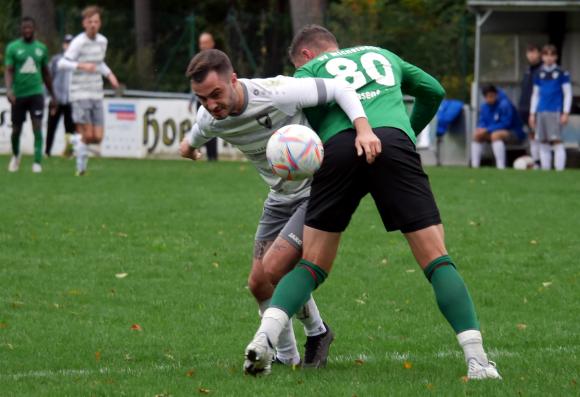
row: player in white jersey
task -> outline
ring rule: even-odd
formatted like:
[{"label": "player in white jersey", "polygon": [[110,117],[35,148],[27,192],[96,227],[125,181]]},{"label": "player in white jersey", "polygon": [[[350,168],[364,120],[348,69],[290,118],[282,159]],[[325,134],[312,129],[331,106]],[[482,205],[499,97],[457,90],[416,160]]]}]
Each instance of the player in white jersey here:
[{"label": "player in white jersey", "polygon": [[[258,302],[261,314],[268,307],[274,286],[282,276],[294,267],[300,257],[302,249],[302,233],[305,211],[310,190],[310,180],[300,181],[285,181],[273,174],[266,159],[266,144],[272,133],[284,125],[296,123],[307,124],[301,109],[336,101],[354,123],[359,133],[358,149],[360,154],[371,151],[370,146],[376,142],[356,93],[350,86],[338,80],[320,79],[297,79],[281,76],[265,79],[238,79],[227,55],[218,50],[206,50],[195,56],[190,63],[186,74],[191,80],[191,87],[202,104],[192,131],[180,145],[181,156],[195,160],[201,157],[198,148],[213,137],[219,137],[240,149],[256,168],[270,189],[256,233],[252,269],[248,281],[250,290]],[[312,296],[297,316],[303,323],[307,337],[303,366],[317,368],[325,365],[333,335],[329,327],[323,323]],[[285,364],[296,364],[299,359],[291,323],[283,331],[283,343],[278,345],[277,357]]]},{"label": "player in white jersey", "polygon": [[80,176],[85,174],[88,160],[88,144],[99,144],[103,138],[103,77],[107,78],[114,89],[118,88],[119,84],[116,77],[104,61],[106,53],[108,40],[99,33],[101,25],[101,9],[96,6],[88,6],[82,12],[84,32],[74,38],[58,65],[59,69],[73,70],[70,85],[70,97],[73,113],[73,119],[81,138],[76,147],[77,160],[76,175]]}]

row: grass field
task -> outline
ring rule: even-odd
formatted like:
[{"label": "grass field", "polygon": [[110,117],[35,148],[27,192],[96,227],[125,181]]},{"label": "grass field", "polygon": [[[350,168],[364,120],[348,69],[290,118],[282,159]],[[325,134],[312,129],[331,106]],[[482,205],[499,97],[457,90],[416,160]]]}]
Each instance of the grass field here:
[{"label": "grass field", "polygon": [[[88,177],[73,178],[73,161],[47,159],[43,175],[31,174],[29,157],[16,175],[7,173],[8,156],[0,156],[0,396],[255,396],[518,395],[580,395],[580,171],[557,173],[435,168],[427,169],[446,225],[448,247],[475,299],[490,359],[497,361],[504,381],[464,382],[465,365],[451,329],[437,310],[430,287],[419,270],[399,233],[385,234],[371,200],[364,200],[344,238],[333,273],[316,295],[320,310],[337,335],[326,370],[298,371],[277,367],[269,378],[257,379],[241,375],[243,350],[258,325],[257,308],[245,286],[251,258],[253,234],[267,190],[248,163],[195,164],[178,161],[91,160]],[[298,323],[294,324],[300,345],[305,339]]]}]

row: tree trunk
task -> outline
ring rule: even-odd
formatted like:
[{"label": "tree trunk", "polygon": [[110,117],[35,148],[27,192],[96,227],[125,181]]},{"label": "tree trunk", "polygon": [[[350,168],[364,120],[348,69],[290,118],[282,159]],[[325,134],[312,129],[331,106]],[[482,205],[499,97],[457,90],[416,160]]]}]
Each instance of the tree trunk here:
[{"label": "tree trunk", "polygon": [[21,0],[21,4],[22,16],[28,16],[33,18],[36,22],[36,38],[53,48],[59,44],[55,23],[55,9],[53,0]]},{"label": "tree trunk", "polygon": [[311,24],[317,24],[322,25],[324,24],[328,0],[290,0],[292,21],[292,26],[295,35],[304,25]]},{"label": "tree trunk", "polygon": [[137,72],[140,79],[144,86],[148,86],[148,82],[153,82],[152,61],[152,35],[151,12],[151,4],[150,0],[134,0],[135,28],[136,34]]}]

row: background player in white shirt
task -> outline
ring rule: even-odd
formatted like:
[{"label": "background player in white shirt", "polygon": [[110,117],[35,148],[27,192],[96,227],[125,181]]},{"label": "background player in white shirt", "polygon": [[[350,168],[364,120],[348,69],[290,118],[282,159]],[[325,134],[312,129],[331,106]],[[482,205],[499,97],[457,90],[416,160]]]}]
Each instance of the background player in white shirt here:
[{"label": "background player in white shirt", "polygon": [[[358,154],[381,151],[376,147],[377,141],[368,124],[365,114],[355,91],[345,83],[338,80],[322,79],[296,79],[282,76],[266,79],[238,79],[227,55],[218,50],[206,50],[196,55],[191,61],[186,74],[191,80],[191,87],[202,104],[192,131],[181,144],[181,156],[195,160],[200,157],[199,147],[212,137],[219,137],[239,148],[254,165],[270,189],[256,233],[253,263],[248,282],[251,291],[258,302],[261,314],[267,308],[275,285],[282,276],[294,267],[301,255],[303,221],[310,189],[310,180],[298,181],[285,181],[273,174],[266,159],[266,144],[273,132],[287,124],[307,124],[301,109],[335,101],[340,105],[360,133],[357,143]],[[307,336],[303,366],[318,367],[325,365],[329,346],[333,338],[332,332],[322,321],[312,296],[297,317],[303,322]],[[296,364],[299,359],[291,323],[283,331],[277,353],[279,359],[286,364]],[[272,269],[269,273],[264,272],[265,268]]]},{"label": "background player in white shirt", "polygon": [[88,6],[82,12],[84,32],[74,38],[58,65],[59,69],[73,70],[70,86],[70,99],[72,104],[73,118],[78,132],[82,137],[76,146],[77,156],[77,175],[85,175],[88,159],[88,144],[99,144],[103,138],[103,99],[104,95],[102,77],[107,78],[114,89],[119,87],[118,79],[104,61],[108,42],[106,38],[98,32],[101,26],[101,9],[96,6]]}]

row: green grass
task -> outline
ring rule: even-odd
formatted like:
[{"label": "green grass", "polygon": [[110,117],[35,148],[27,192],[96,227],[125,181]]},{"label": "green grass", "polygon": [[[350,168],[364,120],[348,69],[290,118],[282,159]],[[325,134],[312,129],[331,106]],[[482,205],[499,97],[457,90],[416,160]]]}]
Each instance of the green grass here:
[{"label": "green grass", "polygon": [[[73,161],[47,159],[43,175],[32,175],[28,157],[17,175],[6,172],[8,157],[0,158],[0,395],[5,396],[180,396],[203,395],[217,396],[564,395],[580,395],[580,266],[580,174],[577,170],[558,173],[435,168],[427,169],[445,222],[448,247],[468,285],[478,310],[489,355],[498,363],[504,382],[464,382],[465,366],[453,334],[436,307],[430,287],[417,267],[400,233],[385,234],[371,200],[364,200],[344,238],[332,275],[316,295],[319,307],[337,335],[326,370],[298,371],[276,367],[272,376],[259,380],[241,375],[242,353],[258,324],[257,308],[246,287],[255,228],[267,190],[249,163],[194,163],[171,161],[91,160],[88,177],[73,178]],[[299,344],[305,340],[300,327],[295,323]],[[130,329],[137,323],[142,330]]]}]

